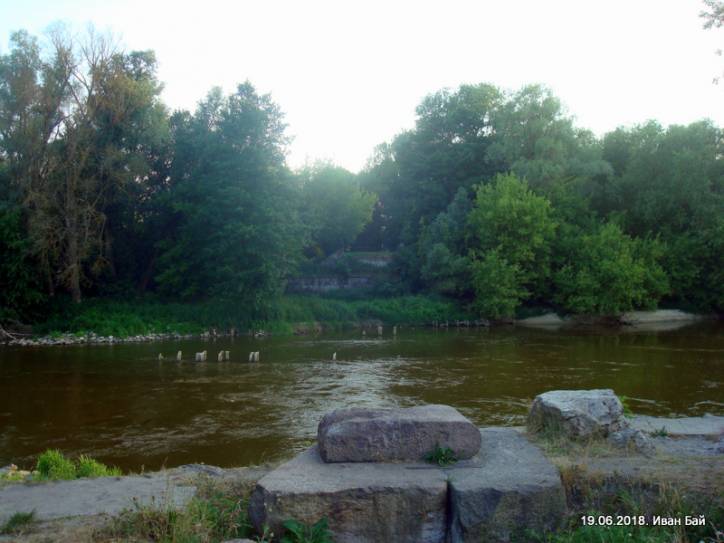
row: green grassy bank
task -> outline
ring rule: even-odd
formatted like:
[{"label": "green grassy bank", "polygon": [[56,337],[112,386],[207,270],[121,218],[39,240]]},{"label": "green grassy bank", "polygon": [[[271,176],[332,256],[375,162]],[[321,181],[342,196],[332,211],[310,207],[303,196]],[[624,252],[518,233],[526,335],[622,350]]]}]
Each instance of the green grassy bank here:
[{"label": "green grassy bank", "polygon": [[252,314],[233,302],[215,300],[197,303],[169,303],[153,299],[138,299],[127,301],[100,299],[89,299],[78,305],[64,304],[50,314],[47,320],[32,327],[35,333],[41,335],[64,333],[82,334],[92,332],[102,336],[123,337],[156,333],[199,333],[215,328],[221,332],[234,327],[241,334],[250,329],[260,329],[279,334],[291,334],[300,323],[319,323],[326,329],[340,329],[368,321],[379,320],[386,324],[426,325],[438,320],[471,319],[461,307],[450,301],[420,296],[406,296],[347,300],[324,297],[299,295],[283,297],[269,308],[263,318]]}]

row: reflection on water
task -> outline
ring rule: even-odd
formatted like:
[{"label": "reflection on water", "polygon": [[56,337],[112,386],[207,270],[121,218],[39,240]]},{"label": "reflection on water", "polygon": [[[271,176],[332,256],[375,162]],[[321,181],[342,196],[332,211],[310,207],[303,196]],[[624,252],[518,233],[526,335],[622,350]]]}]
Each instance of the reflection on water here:
[{"label": "reflection on water", "polygon": [[[29,465],[37,453],[52,446],[72,455],[86,453],[125,469],[140,470],[197,462],[226,466],[250,464],[287,455],[306,446],[313,439],[322,414],[342,406],[409,406],[422,403],[452,404],[478,424],[522,425],[530,401],[537,394],[549,389],[609,387],[628,397],[635,412],[665,416],[724,414],[724,324],[709,323],[673,330],[612,332],[539,329],[453,330],[444,331],[399,329],[398,337],[364,338],[356,333],[305,338],[238,339],[213,342],[189,341],[130,345],[34,348],[0,348],[0,466],[10,462]],[[218,350],[231,350],[232,361],[197,363],[189,360],[195,352],[207,349],[211,361]],[[248,364],[248,352],[261,351],[261,363]],[[185,362],[171,361],[178,349],[185,353]],[[160,351],[168,358],[157,360]]]}]

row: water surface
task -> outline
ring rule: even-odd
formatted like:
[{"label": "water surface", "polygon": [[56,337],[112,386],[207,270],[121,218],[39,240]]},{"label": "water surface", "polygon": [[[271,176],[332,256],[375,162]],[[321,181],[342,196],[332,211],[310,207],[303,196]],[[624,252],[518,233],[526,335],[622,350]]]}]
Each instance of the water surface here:
[{"label": "water surface", "polygon": [[[241,466],[286,457],[313,441],[320,416],[332,409],[349,406],[410,406],[423,403],[452,404],[479,425],[521,425],[533,396],[550,389],[609,388],[629,397],[634,412],[665,416],[724,414],[724,323],[709,323],[666,331],[561,331],[541,329],[418,330],[402,328],[394,339],[386,328],[384,337],[363,336],[358,332],[308,337],[192,341],[90,346],[0,347],[0,466],[12,462],[25,467],[32,465],[35,455],[48,448],[58,448],[71,455],[86,453],[127,470],[154,469],[195,462],[226,466]],[[209,350],[209,362],[192,362],[194,351]],[[230,350],[232,361],[219,363],[215,360],[218,350]],[[246,363],[251,350],[261,352],[260,364]],[[184,362],[173,360],[178,349],[184,352]],[[167,360],[157,360],[161,351]]]}]

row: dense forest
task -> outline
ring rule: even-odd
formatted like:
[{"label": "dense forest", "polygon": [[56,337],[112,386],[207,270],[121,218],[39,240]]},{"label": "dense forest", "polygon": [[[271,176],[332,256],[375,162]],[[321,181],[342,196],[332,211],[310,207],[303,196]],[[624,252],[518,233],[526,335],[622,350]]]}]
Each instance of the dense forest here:
[{"label": "dense forest", "polygon": [[567,314],[616,315],[635,308],[653,308],[660,304],[707,312],[724,312],[724,132],[710,121],[665,127],[653,121],[599,136],[576,126],[557,98],[543,86],[529,85],[511,93],[486,83],[430,93],[418,106],[415,126],[377,147],[366,168],[357,175],[327,162],[292,171],[284,160],[289,141],[281,107],[246,81],[229,95],[214,87],[193,111],[171,111],[163,104],[153,51],[123,51],[93,32],[79,42],[56,29],[43,44],[25,31],[13,34],[9,51],[0,61],[0,322],[40,322],[50,313],[92,300],[153,300],[157,303],[194,304],[212,300],[230,304],[248,319],[267,319],[283,300],[286,282],[303,268],[344,250],[392,252],[395,278],[376,294],[388,297],[415,295],[451,301],[471,315],[506,320],[525,308],[544,308]]}]

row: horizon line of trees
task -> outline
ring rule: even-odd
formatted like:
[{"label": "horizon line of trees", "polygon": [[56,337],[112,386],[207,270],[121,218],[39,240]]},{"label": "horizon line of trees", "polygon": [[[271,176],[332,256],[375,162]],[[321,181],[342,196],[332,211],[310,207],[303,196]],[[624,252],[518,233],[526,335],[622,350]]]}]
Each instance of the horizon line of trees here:
[{"label": "horizon line of trees", "polygon": [[228,96],[215,87],[194,111],[171,111],[161,102],[153,51],[126,52],[92,31],[81,43],[56,27],[46,49],[24,31],[13,34],[10,51],[0,61],[0,320],[34,320],[58,295],[79,303],[84,296],[122,296],[149,292],[173,301],[228,297],[261,318],[268,312],[301,262],[348,248],[394,251],[400,282],[389,289],[394,293],[429,292],[459,300],[484,317],[509,318],[523,305],[548,306],[563,312],[612,314],[665,302],[704,311],[724,311],[724,133],[710,121],[665,128],[655,122],[614,130],[600,138],[575,126],[555,96],[542,86],[530,85],[509,94],[490,84],[468,85],[431,94],[418,105],[416,126],[378,147],[364,170],[357,175],[325,162],[293,172],[284,163],[288,140],[281,108],[246,81]]}]

